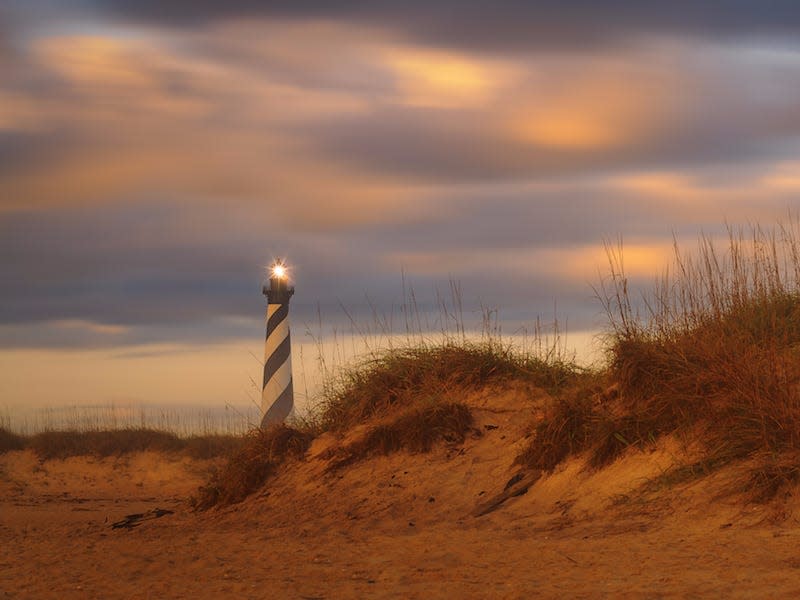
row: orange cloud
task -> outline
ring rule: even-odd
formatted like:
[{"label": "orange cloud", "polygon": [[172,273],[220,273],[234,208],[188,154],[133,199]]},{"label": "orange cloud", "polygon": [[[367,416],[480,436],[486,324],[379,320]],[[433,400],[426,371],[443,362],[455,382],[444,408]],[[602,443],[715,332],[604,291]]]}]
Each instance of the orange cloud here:
[{"label": "orange cloud", "polygon": [[[478,249],[460,249],[456,251],[395,253],[386,257],[385,263],[389,268],[397,270],[403,268],[413,274],[434,276],[444,279],[450,273],[458,273],[468,269],[473,272],[496,272],[500,270],[511,273],[516,277],[547,275],[557,279],[579,281],[591,283],[608,270],[608,258],[605,247],[600,243],[565,248],[497,249],[492,250]],[[623,250],[625,272],[629,276],[656,276],[668,266],[672,257],[672,240],[650,243],[644,242],[625,244]]]},{"label": "orange cloud", "polygon": [[784,192],[796,192],[800,191],[800,161],[782,161],[777,164],[762,178],[761,183],[766,187],[773,190]]},{"label": "orange cloud", "polygon": [[497,93],[515,77],[515,71],[509,64],[498,61],[479,60],[465,55],[449,52],[403,47],[393,47],[382,51],[383,62],[395,79],[400,101],[411,106],[442,108],[475,108],[484,106],[495,99]]},{"label": "orange cloud", "polygon": [[660,213],[673,215],[673,220],[681,217],[690,218],[694,222],[706,221],[719,224],[725,221],[738,221],[752,219],[754,205],[758,206],[761,217],[771,220],[785,216],[786,210],[793,204],[794,196],[800,188],[800,179],[793,174],[792,163],[780,163],[748,174],[740,174],[736,177],[728,176],[724,180],[704,181],[691,172],[673,171],[646,171],[608,178],[605,183],[611,191],[616,190],[647,204]]},{"label": "orange cloud", "polygon": [[213,202],[222,199],[242,210],[270,221],[299,223],[313,228],[381,222],[413,214],[424,201],[409,199],[407,186],[398,186],[394,180],[316,155],[285,129],[291,123],[360,112],[365,103],[355,94],[322,88],[310,90],[274,78],[250,65],[216,63],[211,58],[195,57],[163,44],[159,38],[113,37],[71,35],[37,39],[32,49],[38,63],[68,85],[70,93],[55,102],[36,96],[14,95],[12,103],[0,104],[0,127],[36,127],[74,132],[74,141],[68,135],[63,152],[45,152],[21,165],[2,182],[6,192],[0,211],[126,201],[141,195],[159,194],[196,203]]},{"label": "orange cloud", "polygon": [[41,121],[41,112],[38,102],[22,93],[17,93],[5,92],[0,88],[0,131],[34,131],[41,130],[43,125]]},{"label": "orange cloud", "polygon": [[678,108],[670,99],[676,86],[682,85],[679,74],[668,68],[662,68],[657,62],[647,65],[638,60],[602,56],[577,60],[567,58],[538,61],[531,69],[529,80],[519,94],[520,98],[509,112],[505,125],[510,136],[524,143],[560,150],[588,150],[609,149],[637,141],[660,127],[662,121]]}]

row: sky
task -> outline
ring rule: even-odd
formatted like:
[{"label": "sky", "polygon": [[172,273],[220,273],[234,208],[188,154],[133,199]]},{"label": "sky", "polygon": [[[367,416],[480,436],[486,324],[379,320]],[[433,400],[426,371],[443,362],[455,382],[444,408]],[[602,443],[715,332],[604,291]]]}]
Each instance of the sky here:
[{"label": "sky", "polygon": [[296,354],[305,345],[304,369],[315,370],[314,341],[379,315],[396,323],[412,286],[419,311],[436,321],[437,301],[457,283],[468,323],[480,322],[481,310],[496,310],[503,332],[513,333],[554,316],[578,338],[605,325],[594,291],[607,269],[603,243],[623,239],[627,275],[646,286],[669,261],[673,238],[690,246],[700,233],[718,236],[728,224],[773,223],[797,208],[800,179],[800,13],[796,0],[554,1],[329,1],[259,2],[252,0],[4,0],[0,5],[0,408],[112,402],[239,404],[251,402],[262,353],[265,268],[278,256],[287,259],[296,288],[291,315]]}]

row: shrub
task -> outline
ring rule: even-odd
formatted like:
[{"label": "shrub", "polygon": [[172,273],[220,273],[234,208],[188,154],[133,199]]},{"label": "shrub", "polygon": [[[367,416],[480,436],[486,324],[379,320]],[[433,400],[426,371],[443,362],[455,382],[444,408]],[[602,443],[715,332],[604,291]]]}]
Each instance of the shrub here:
[{"label": "shrub", "polygon": [[617,307],[611,313],[610,375],[618,382],[625,408],[638,431],[626,428],[632,440],[639,442],[646,436],[654,437],[703,422],[705,441],[714,459],[741,459],[762,451],[777,453],[800,449],[800,291],[800,256],[795,235],[784,227],[780,234],[753,228],[746,244],[744,233],[729,231],[729,250],[721,256],[708,238],[703,238],[696,258],[682,258],[676,250],[676,278],[659,286],[647,304],[651,307],[648,321],[640,325],[629,312],[630,300],[620,299],[625,292],[624,278],[617,278],[615,300],[605,304]]},{"label": "shrub", "polygon": [[533,439],[517,457],[515,462],[537,470],[550,471],[565,458],[583,451],[590,442],[594,417],[591,401],[585,394],[574,393],[565,397],[555,399],[553,405],[547,409],[543,419],[535,427]]}]

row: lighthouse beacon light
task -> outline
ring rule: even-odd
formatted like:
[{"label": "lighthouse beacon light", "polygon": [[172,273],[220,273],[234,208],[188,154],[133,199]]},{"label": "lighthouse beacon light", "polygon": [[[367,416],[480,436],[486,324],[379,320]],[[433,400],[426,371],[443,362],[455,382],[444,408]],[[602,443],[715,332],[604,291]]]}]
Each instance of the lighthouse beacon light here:
[{"label": "lighthouse beacon light", "polygon": [[283,279],[287,278],[288,274],[286,266],[281,262],[277,262],[272,265],[271,270],[272,277],[279,279]]}]

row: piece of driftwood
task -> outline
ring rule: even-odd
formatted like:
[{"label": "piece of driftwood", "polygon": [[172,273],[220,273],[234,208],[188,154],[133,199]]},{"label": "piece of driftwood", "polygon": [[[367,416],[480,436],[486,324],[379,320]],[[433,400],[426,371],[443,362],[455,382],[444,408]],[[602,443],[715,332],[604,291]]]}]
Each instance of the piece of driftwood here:
[{"label": "piece of driftwood", "polygon": [[122,528],[131,529],[140,525],[142,521],[154,519],[170,514],[174,514],[174,511],[166,509],[155,508],[155,509],[143,513],[139,513],[128,515],[119,521],[113,523],[111,528],[116,529]]},{"label": "piece of driftwood", "polygon": [[528,490],[542,475],[542,471],[537,469],[532,471],[523,471],[517,474],[509,480],[502,492],[481,503],[478,504],[472,513],[472,516],[477,517],[483,516],[496,510],[505,502],[509,499],[515,497],[525,494]]}]

